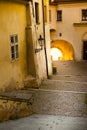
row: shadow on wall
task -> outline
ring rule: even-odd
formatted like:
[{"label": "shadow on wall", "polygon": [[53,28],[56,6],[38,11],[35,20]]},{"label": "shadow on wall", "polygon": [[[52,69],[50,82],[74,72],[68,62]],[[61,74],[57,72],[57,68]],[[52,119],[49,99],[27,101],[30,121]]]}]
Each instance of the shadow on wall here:
[{"label": "shadow on wall", "polygon": [[[72,45],[70,45],[72,44],[64,40],[54,40],[56,41],[52,41],[51,44],[51,50],[52,51],[53,47],[54,48],[59,50],[57,51],[61,51],[59,52],[62,53],[60,58],[59,56],[56,60],[74,60],[74,50]],[[51,57],[52,55],[52,60],[54,60],[53,57],[52,52],[51,51]],[[56,50],[55,49],[55,51],[56,51]],[[56,54],[56,53],[55,52],[55,54]]]}]

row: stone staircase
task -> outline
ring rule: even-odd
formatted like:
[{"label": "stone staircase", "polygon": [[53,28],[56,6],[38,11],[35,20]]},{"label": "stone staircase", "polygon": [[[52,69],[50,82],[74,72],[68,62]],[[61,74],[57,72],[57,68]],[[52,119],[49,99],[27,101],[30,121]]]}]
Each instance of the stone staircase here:
[{"label": "stone staircase", "polygon": [[34,98],[33,109],[34,113],[41,114],[50,114],[55,115],[78,116],[82,116],[87,117],[87,62],[85,61],[78,62],[74,61],[57,61],[59,62],[54,62],[54,64],[57,68],[57,74],[52,76],[52,79],[46,80],[44,81],[39,89],[30,89],[29,91],[33,92],[34,94]]},{"label": "stone staircase", "polygon": [[85,61],[78,62],[74,61],[60,61],[56,62],[53,62],[53,64],[57,69],[57,74],[52,75],[51,79],[44,80],[39,89],[39,82],[34,78],[27,77],[25,80],[25,87],[23,90],[19,90],[11,92],[6,92],[0,93],[0,121],[3,121],[11,119],[16,119],[22,117],[28,116],[35,113],[38,114],[49,114],[54,115],[73,116],[82,116],[87,117],[87,62]]}]

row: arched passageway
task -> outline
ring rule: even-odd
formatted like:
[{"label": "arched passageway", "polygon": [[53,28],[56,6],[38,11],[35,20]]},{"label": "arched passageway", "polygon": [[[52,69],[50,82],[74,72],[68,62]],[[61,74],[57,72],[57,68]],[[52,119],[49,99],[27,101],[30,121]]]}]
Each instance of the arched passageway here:
[{"label": "arched passageway", "polygon": [[[59,59],[57,60],[74,60],[74,51],[72,46],[71,43],[68,42],[64,40],[54,40],[56,41],[52,41],[51,44],[51,56],[53,57],[52,53],[53,55],[55,53],[56,54],[54,55],[58,55],[58,53],[56,53],[55,52],[56,51],[55,49],[54,53],[53,54],[52,51],[53,47],[54,48],[58,49],[58,51],[60,54],[60,56],[55,60]],[[61,54],[61,53],[62,53],[63,54]],[[52,58],[52,60],[53,60],[53,59]]]}]

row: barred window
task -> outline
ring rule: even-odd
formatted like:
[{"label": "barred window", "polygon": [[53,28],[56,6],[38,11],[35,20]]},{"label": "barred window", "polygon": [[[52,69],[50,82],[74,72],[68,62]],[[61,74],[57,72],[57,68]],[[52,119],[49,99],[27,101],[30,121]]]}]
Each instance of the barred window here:
[{"label": "barred window", "polygon": [[11,35],[10,38],[11,51],[11,59],[14,60],[18,59],[19,56],[18,51],[18,35]]}]

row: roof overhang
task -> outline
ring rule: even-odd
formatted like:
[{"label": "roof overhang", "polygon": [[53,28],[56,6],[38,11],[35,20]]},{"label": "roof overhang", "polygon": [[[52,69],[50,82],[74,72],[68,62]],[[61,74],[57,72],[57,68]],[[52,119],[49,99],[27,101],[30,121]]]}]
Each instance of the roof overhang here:
[{"label": "roof overhang", "polygon": [[80,3],[87,2],[87,0],[50,0],[49,3],[51,5],[66,4],[69,3]]},{"label": "roof overhang", "polygon": [[6,2],[10,2],[21,3],[25,4],[29,2],[32,2],[32,0],[0,0],[1,1]]}]

